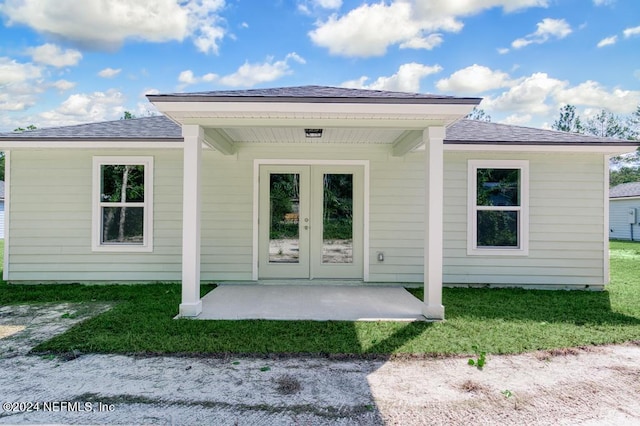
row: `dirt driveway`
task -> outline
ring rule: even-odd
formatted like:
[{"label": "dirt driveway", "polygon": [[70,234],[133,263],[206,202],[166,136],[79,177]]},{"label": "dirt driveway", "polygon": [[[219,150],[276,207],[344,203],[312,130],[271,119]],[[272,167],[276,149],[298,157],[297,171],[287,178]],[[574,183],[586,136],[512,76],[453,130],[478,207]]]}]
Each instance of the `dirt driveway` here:
[{"label": "dirt driveway", "polygon": [[[92,315],[92,309],[65,304],[38,307],[0,307],[0,403],[0,424],[129,424],[174,425],[212,424],[221,425],[371,425],[380,424],[401,425],[476,424],[603,425],[640,424],[640,346],[633,344],[564,351],[556,353],[541,352],[514,356],[489,356],[483,371],[467,365],[467,358],[382,361],[357,360],[339,361],[315,358],[263,359],[250,358],[224,359],[172,357],[136,357],[113,355],[82,355],[65,359],[26,355],[31,346]],[[95,305],[96,312],[107,309],[105,305]]]}]

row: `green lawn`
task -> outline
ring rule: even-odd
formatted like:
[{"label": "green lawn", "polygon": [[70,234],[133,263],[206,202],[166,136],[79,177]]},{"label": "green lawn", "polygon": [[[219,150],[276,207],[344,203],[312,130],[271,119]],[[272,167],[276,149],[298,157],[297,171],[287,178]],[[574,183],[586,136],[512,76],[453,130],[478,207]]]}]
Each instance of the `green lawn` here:
[{"label": "green lawn", "polygon": [[[443,289],[447,321],[438,323],[401,323],[282,321],[211,321],[173,320],[180,302],[180,286],[173,284],[128,286],[112,285],[93,286],[75,285],[53,285],[29,286],[0,284],[0,305],[25,303],[113,301],[117,304],[112,310],[80,324],[65,333],[37,347],[37,351],[66,352],[70,351],[114,353],[266,354],[271,353],[352,354],[472,354],[474,347],[493,354],[611,343],[640,340],[640,243],[611,242],[612,283],[605,292],[563,291],[541,291],[510,289]],[[212,286],[203,286],[203,294],[211,290]]]}]

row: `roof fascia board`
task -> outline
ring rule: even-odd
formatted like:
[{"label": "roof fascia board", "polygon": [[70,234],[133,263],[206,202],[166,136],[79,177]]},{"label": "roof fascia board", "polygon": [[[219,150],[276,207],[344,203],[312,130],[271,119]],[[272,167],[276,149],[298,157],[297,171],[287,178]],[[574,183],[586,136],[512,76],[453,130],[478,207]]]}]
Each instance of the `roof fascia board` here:
[{"label": "roof fascia board", "polygon": [[341,97],[321,96],[298,97],[294,96],[215,96],[186,94],[184,95],[161,95],[146,95],[147,99],[153,103],[217,103],[221,104],[236,103],[250,103],[271,104],[280,103],[311,104],[342,104],[346,103],[365,104],[411,104],[415,105],[428,104],[439,104],[478,105],[483,98],[437,97],[371,97],[345,96]]},{"label": "roof fascia board", "polygon": [[617,197],[609,197],[610,201],[615,201],[620,200],[618,201],[627,200],[640,200],[640,196],[619,196]]},{"label": "roof fascia board", "polygon": [[537,144],[533,142],[529,144],[510,144],[506,143],[502,144],[476,144],[472,143],[466,144],[455,143],[453,144],[444,140],[444,151],[462,151],[475,152],[484,151],[513,152],[547,153],[550,152],[572,152],[595,153],[614,155],[618,155],[631,152],[637,149],[637,145],[611,145],[603,143],[595,145],[591,144],[564,144],[558,143],[553,145],[547,144]]},{"label": "roof fascia board", "polygon": [[311,103],[275,102],[268,103],[262,102],[159,102],[154,104],[160,111],[171,116],[175,113],[197,113],[246,114],[248,118],[260,113],[271,114],[275,113],[292,114],[345,114],[364,115],[375,114],[395,116],[400,115],[408,115],[455,116],[459,118],[469,113],[476,104],[438,104],[370,103]]},{"label": "roof fascia board", "polygon": [[183,119],[183,124],[197,124],[207,128],[237,128],[268,127],[319,128],[352,128],[356,127],[369,128],[412,130],[420,130],[432,126],[439,126],[456,120],[458,116],[440,117],[436,119],[427,117],[414,119],[392,118],[349,117],[339,118],[319,118],[315,117],[305,118],[274,117],[249,118],[225,117],[207,118],[192,118],[188,117]]}]

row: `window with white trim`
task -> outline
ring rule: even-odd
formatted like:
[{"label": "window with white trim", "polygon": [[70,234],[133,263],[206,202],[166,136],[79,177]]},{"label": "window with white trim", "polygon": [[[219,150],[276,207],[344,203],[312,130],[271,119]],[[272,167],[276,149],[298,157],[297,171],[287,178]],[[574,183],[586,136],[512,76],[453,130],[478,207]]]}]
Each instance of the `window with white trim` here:
[{"label": "window with white trim", "polygon": [[92,247],[94,251],[110,251],[119,252],[130,251],[148,252],[152,251],[153,214],[152,210],[153,202],[153,157],[93,157],[93,226]]},{"label": "window with white trim", "polygon": [[528,255],[528,220],[529,216],[528,199],[529,161],[523,160],[469,160],[468,167],[468,245],[467,250],[469,255]]}]

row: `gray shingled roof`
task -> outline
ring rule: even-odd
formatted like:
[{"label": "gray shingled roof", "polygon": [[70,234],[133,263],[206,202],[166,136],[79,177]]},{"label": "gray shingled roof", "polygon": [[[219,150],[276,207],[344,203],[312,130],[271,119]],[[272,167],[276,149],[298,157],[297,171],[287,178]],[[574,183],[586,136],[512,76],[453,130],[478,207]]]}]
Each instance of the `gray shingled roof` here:
[{"label": "gray shingled roof", "polygon": [[165,116],[152,116],[125,120],[121,120],[39,129],[31,131],[4,133],[0,133],[0,140],[45,140],[49,139],[80,140],[176,140],[182,141],[181,127]]},{"label": "gray shingled roof", "polygon": [[[121,120],[51,128],[46,128],[18,133],[6,133],[0,134],[0,141],[5,140],[13,141],[20,140],[40,141],[49,140],[146,140],[182,141],[181,127],[165,116],[153,116],[127,120]],[[565,145],[588,146],[613,145],[640,145],[640,141],[629,141],[596,137],[570,133],[515,126],[471,120],[461,120],[448,127],[445,144],[546,145]]]},{"label": "gray shingled roof", "polygon": [[626,183],[618,185],[614,187],[609,190],[609,197],[612,198],[638,197],[640,196],[640,182],[633,182],[629,183]]},{"label": "gray shingled roof", "polygon": [[566,132],[525,127],[464,119],[453,124],[448,128],[445,143],[450,144],[490,144],[521,145],[579,145],[583,146],[596,145],[640,145],[640,141],[631,141],[609,138],[605,138]]},{"label": "gray shingled roof", "polygon": [[440,95],[387,91],[358,89],[311,85],[307,86],[240,90],[218,91],[146,95],[151,102],[311,102],[318,103],[325,102],[340,103],[344,102],[355,103],[408,103],[431,104],[469,104],[478,105],[482,98],[469,98]]}]

